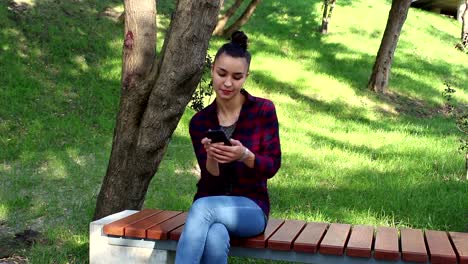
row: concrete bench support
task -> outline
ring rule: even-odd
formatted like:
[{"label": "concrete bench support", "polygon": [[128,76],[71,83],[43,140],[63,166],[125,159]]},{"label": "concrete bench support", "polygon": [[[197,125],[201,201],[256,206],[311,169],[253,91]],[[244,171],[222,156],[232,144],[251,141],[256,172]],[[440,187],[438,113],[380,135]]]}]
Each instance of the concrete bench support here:
[{"label": "concrete bench support", "polygon": [[141,244],[134,246],[130,245],[132,244],[116,243],[109,242],[118,239],[123,240],[125,239],[109,237],[103,233],[103,227],[104,225],[133,214],[139,211],[127,210],[106,217],[90,223],[90,243],[89,260],[91,264],[104,264],[108,263],[119,264],[119,263],[126,264],[130,263],[137,264],[149,263],[154,264],[165,264],[174,263],[175,255],[175,251],[171,251],[155,249],[155,242],[153,241],[136,240]]}]

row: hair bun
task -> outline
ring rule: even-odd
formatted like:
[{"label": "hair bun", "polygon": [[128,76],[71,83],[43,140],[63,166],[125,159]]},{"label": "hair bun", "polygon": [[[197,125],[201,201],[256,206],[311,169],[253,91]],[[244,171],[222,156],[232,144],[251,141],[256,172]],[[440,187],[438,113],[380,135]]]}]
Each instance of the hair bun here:
[{"label": "hair bun", "polygon": [[231,42],[236,44],[240,46],[242,49],[247,50],[248,44],[247,45],[248,38],[246,34],[242,31],[235,31],[231,36]]}]

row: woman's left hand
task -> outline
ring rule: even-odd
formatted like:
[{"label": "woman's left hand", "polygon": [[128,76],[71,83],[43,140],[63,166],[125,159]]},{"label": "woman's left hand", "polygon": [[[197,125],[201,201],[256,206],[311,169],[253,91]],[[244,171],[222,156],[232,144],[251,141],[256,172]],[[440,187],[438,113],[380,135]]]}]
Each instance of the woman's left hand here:
[{"label": "woman's left hand", "polygon": [[239,160],[243,155],[245,147],[243,145],[240,141],[233,139],[230,140],[232,146],[222,145],[212,145],[211,148],[213,156],[218,163],[228,163]]}]

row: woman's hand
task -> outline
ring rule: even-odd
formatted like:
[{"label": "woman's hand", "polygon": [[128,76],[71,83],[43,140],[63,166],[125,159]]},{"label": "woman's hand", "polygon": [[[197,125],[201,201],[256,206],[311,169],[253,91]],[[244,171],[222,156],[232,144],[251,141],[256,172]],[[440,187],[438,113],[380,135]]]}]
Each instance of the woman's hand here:
[{"label": "woman's hand", "polygon": [[219,163],[228,163],[239,160],[244,154],[245,148],[240,141],[233,139],[230,140],[232,146],[227,146],[222,143],[211,143],[211,139],[205,138],[201,140],[207,152],[207,159],[213,159]]}]

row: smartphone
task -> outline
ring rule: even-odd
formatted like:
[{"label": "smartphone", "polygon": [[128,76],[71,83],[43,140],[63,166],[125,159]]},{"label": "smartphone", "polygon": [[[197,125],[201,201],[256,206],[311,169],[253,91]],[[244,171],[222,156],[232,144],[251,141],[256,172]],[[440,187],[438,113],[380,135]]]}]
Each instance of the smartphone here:
[{"label": "smartphone", "polygon": [[225,131],[219,130],[208,130],[205,136],[210,139],[212,143],[223,142],[225,145],[230,146],[232,145],[224,132]]}]

